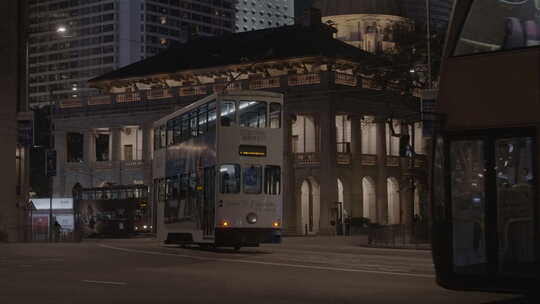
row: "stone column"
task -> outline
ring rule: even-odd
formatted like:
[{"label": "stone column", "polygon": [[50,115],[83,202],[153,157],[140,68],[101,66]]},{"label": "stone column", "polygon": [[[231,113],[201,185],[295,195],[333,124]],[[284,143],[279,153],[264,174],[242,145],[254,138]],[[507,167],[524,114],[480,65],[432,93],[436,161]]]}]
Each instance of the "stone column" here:
[{"label": "stone column", "polygon": [[364,217],[363,212],[362,170],[361,162],[362,148],[362,139],[361,120],[360,116],[355,115],[350,117],[351,123],[351,141],[352,163],[352,177],[350,181],[351,192],[351,217],[359,218],[360,217]]},{"label": "stone column", "polygon": [[[53,189],[54,197],[64,197],[66,194],[66,172],[65,168],[67,161],[67,132],[58,130],[54,132],[54,147],[56,151],[57,155],[57,161],[56,176],[53,181]],[[72,192],[68,192],[70,197]]]},{"label": "stone column", "polygon": [[[414,214],[413,215],[414,195],[414,187],[411,175],[405,175],[409,170],[411,159],[410,157],[400,157],[400,168],[402,176],[401,180],[400,189],[400,209],[401,223],[407,225],[411,224]],[[409,128],[408,124],[401,124],[401,133],[410,135]]]},{"label": "stone column", "polygon": [[152,124],[149,123],[142,125],[142,159],[144,163],[144,183],[151,188],[152,184],[152,160],[153,144],[152,133],[153,131]]},{"label": "stone column", "polygon": [[111,154],[111,158],[113,169],[113,179],[116,184],[120,185],[122,184],[121,159],[122,161],[121,148],[121,127],[115,127],[111,129],[111,135],[112,145]]},{"label": "stone column", "polygon": [[376,198],[376,206],[377,222],[380,224],[388,224],[388,197],[387,184],[386,161],[386,156],[387,152],[386,145],[386,129],[385,120],[380,118],[376,118],[376,125],[377,133],[376,137],[377,157],[377,165]]},{"label": "stone column", "polygon": [[95,133],[93,129],[89,129],[84,132],[83,156],[85,167],[83,170],[87,175],[88,184],[85,186],[92,187],[94,184],[93,167],[96,160],[96,152],[95,148],[96,144],[96,137]]},{"label": "stone column", "polygon": [[321,162],[320,173],[320,228],[319,233],[330,235],[335,233],[336,227],[330,224],[332,214],[331,210],[336,207],[335,203],[338,201],[337,170],[337,149],[336,134],[335,111],[332,100],[328,100],[320,112],[320,158]]},{"label": "stone column", "polygon": [[283,228],[286,234],[297,234],[299,225],[300,225],[297,215],[301,213],[301,209],[297,206],[301,206],[297,201],[296,193],[294,161],[294,156],[292,152],[292,115],[285,111],[284,113],[283,130],[284,134],[283,151],[283,162],[284,166],[282,174],[283,178],[283,190],[282,194],[283,202]]}]

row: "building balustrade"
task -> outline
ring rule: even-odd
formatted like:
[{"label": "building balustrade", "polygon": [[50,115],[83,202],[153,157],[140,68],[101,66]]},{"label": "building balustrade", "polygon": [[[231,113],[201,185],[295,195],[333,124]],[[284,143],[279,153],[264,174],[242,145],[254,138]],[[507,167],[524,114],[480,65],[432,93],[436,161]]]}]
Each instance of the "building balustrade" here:
[{"label": "building balustrade", "polygon": [[352,161],[352,157],[350,153],[338,153],[337,156],[337,164],[340,165],[351,165]]},{"label": "building balustrade", "polygon": [[335,84],[338,84],[343,85],[356,87],[358,84],[357,76],[343,73],[335,72]]},{"label": "building balustrade", "polygon": [[122,168],[125,169],[140,169],[144,167],[145,163],[143,160],[130,160],[126,161],[122,161]]},{"label": "building balustrade", "polygon": [[116,102],[119,103],[124,103],[137,102],[141,100],[141,98],[140,94],[136,92],[131,92],[133,93],[128,93],[120,94],[116,96]]},{"label": "building balustrade", "polygon": [[175,97],[171,89],[152,89],[147,92],[147,99],[150,100],[157,100],[162,99]]},{"label": "building balustrade", "polygon": [[250,81],[249,86],[250,89],[253,90],[263,89],[272,88],[279,88],[280,86],[280,78],[276,77],[274,78],[254,79]]},{"label": "building balustrade", "polygon": [[[123,104],[144,101],[157,101],[178,98],[175,93],[178,89],[178,96],[183,97],[204,96],[214,92],[222,92],[225,86],[228,85],[226,91],[230,91],[246,89],[256,90],[260,89],[279,88],[283,86],[287,86],[295,87],[317,85],[332,81],[336,84],[357,87],[360,83],[357,75],[353,75],[331,71],[326,71],[318,73],[297,74],[266,78],[242,80],[231,83],[216,83],[204,85],[190,85],[173,88],[142,90],[137,92],[133,92],[117,94],[110,94],[78,98],[66,100],[59,103],[59,107],[63,109],[77,108],[85,106],[94,106],[114,104]],[[369,79],[362,79],[362,87],[369,88],[374,88],[374,82]],[[334,77],[326,77],[323,75],[331,75],[334,74]]]},{"label": "building balustrade", "polygon": [[386,156],[386,166],[389,167],[399,167],[400,165],[400,157],[398,156]]},{"label": "building balustrade", "polygon": [[111,104],[112,100],[112,96],[108,95],[102,95],[100,96],[92,96],[88,98],[88,105],[102,105]]},{"label": "building balustrade", "polygon": [[414,162],[415,160],[415,168],[426,168],[427,166],[427,157],[426,155],[422,155],[416,154],[415,157]]},{"label": "building balustrade", "polygon": [[319,73],[309,73],[307,74],[289,75],[288,80],[288,85],[291,86],[298,86],[307,85],[320,84],[321,82],[321,74]]},{"label": "building balustrade", "polygon": [[297,166],[316,165],[320,165],[320,157],[319,153],[315,152],[311,153],[294,153],[294,161]]},{"label": "building balustrade", "polygon": [[113,168],[113,162],[111,161],[100,161],[96,162],[93,162],[93,168],[96,170],[109,170]]},{"label": "building balustrade", "polygon": [[376,166],[377,164],[377,157],[376,155],[366,154],[362,154],[361,157],[361,165],[364,166]]}]

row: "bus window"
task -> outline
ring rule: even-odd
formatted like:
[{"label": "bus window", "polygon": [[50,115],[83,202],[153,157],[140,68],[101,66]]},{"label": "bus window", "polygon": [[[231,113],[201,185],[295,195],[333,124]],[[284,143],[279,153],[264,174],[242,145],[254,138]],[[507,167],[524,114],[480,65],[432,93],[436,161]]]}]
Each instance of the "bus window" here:
[{"label": "bus window", "polygon": [[209,131],[213,130],[216,124],[217,113],[216,110],[216,102],[213,102],[209,104],[208,113],[208,125],[207,127]]},{"label": "bus window", "polygon": [[281,191],[281,170],[279,166],[266,166],[265,169],[265,194],[272,195],[279,195]]},{"label": "bus window", "polygon": [[269,127],[272,128],[277,128],[275,129],[281,128],[281,104],[277,103],[272,103],[270,104],[269,113]]},{"label": "bus window", "polygon": [[435,144],[435,153],[433,167],[434,165],[433,178],[433,192],[434,220],[438,222],[444,221],[446,218],[445,214],[446,212],[445,207],[446,205],[445,188],[444,147],[444,141],[442,137],[437,137]]},{"label": "bus window", "polygon": [[499,269],[502,274],[523,275],[535,275],[534,263],[536,262],[535,257],[534,242],[535,238],[533,217],[535,210],[535,188],[533,162],[533,150],[534,142],[531,137],[521,137],[517,138],[495,140],[497,193],[499,249]]},{"label": "bus window", "polygon": [[160,148],[166,148],[166,128],[165,126],[161,126],[160,129]]},{"label": "bus window", "polygon": [[243,169],[243,173],[244,193],[249,194],[260,194],[262,191],[262,167],[253,165]]},{"label": "bus window", "polygon": [[170,146],[174,144],[174,136],[173,138],[174,130],[174,122],[173,120],[169,120],[167,123],[167,134],[166,132],[167,140],[167,146]]},{"label": "bus window", "polygon": [[261,128],[266,128],[266,117],[267,115],[266,102],[260,101],[240,101],[239,110],[239,121],[240,127]]},{"label": "bus window", "polygon": [[538,35],[540,28],[537,24],[536,19],[540,11],[540,7],[537,1],[515,1],[501,0],[497,1],[489,0],[475,0],[471,6],[467,19],[463,26],[454,55],[463,55],[504,50],[509,50],[518,48],[538,46],[540,42]]},{"label": "bus window", "polygon": [[198,120],[198,127],[199,125],[198,131],[198,135],[201,135],[207,132],[208,111],[208,105],[203,105],[199,107]]},{"label": "bus window", "polygon": [[220,189],[221,193],[240,193],[240,166],[235,164],[230,164],[228,165],[224,165],[220,166]]},{"label": "bus window", "polygon": [[177,144],[181,142],[182,141],[181,126],[181,122],[180,117],[178,117],[174,119],[173,128],[174,126],[174,136],[173,134],[174,139],[174,143]]},{"label": "bus window", "polygon": [[227,127],[236,125],[235,124],[236,118],[236,105],[235,101],[223,101],[221,104],[221,126]]},{"label": "bus window", "polygon": [[196,109],[189,113],[190,121],[191,137],[197,137],[198,135],[198,110]]},{"label": "bus window", "polygon": [[484,142],[480,140],[463,140],[451,142],[450,149],[451,193],[452,205],[454,268],[456,273],[467,274],[486,274],[487,268],[485,230],[486,226],[485,215],[485,169]]},{"label": "bus window", "polygon": [[190,137],[189,115],[187,114],[185,114],[181,116],[181,129],[182,141],[188,140]]},{"label": "bus window", "polygon": [[154,142],[154,151],[155,151],[159,150],[160,146],[159,139],[159,128],[154,128],[153,132],[154,132],[153,136]]}]

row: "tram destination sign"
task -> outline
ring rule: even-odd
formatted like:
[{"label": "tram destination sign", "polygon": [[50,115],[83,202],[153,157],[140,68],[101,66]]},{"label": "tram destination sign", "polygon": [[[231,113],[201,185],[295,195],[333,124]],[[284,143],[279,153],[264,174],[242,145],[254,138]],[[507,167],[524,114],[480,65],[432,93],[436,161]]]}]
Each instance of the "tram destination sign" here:
[{"label": "tram destination sign", "polygon": [[254,157],[266,157],[267,153],[267,149],[266,146],[262,146],[244,145],[240,145],[239,148],[239,155],[241,156]]}]

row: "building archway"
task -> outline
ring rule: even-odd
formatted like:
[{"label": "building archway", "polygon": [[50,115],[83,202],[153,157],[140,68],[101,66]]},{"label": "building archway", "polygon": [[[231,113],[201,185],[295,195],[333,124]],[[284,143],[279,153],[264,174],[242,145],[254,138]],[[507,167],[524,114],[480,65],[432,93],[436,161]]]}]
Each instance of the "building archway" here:
[{"label": "building archway", "polygon": [[320,189],[319,184],[311,177],[306,179],[302,182],[301,189],[301,220],[302,230],[304,234],[317,234],[319,229],[320,207]]},{"label": "building archway", "polygon": [[371,222],[376,222],[376,193],[375,184],[374,180],[370,177],[364,177],[362,180],[363,207],[363,217],[371,220]]},{"label": "building archway", "polygon": [[400,209],[399,186],[397,179],[393,177],[389,177],[387,180],[388,205],[388,224],[392,225],[401,223]]}]

